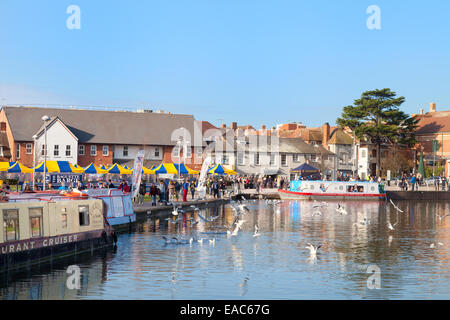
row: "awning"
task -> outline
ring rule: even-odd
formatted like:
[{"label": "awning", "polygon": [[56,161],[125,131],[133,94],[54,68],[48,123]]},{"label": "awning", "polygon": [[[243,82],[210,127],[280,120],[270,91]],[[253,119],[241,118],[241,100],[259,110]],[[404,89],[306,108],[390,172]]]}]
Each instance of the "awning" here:
[{"label": "awning", "polygon": [[180,170],[180,174],[198,174],[199,172],[188,167],[184,164],[164,163],[159,165],[159,166],[152,170],[156,174],[178,174],[178,167]]},{"label": "awning", "polygon": [[67,161],[46,161],[48,162],[43,162],[36,166],[35,168],[35,172],[44,172],[44,163],[45,165],[45,171],[49,173],[84,173],[84,169],[77,165],[73,165]]},{"label": "awning", "polygon": [[108,173],[107,170],[104,170],[99,167],[95,166],[92,162],[90,165],[84,168],[84,172],[88,174],[104,174]]},{"label": "awning", "polygon": [[107,169],[107,172],[111,174],[132,174],[132,170],[128,170],[121,166],[116,163],[117,164],[112,165],[111,167]]},{"label": "awning", "polygon": [[279,173],[279,169],[278,168],[274,169],[267,168],[263,168],[261,174],[264,175],[277,175]]},{"label": "awning", "polygon": [[219,164],[211,168],[207,171],[209,173],[207,174],[224,175],[224,174],[231,175],[235,175],[237,174],[235,171],[224,168],[221,164]]}]

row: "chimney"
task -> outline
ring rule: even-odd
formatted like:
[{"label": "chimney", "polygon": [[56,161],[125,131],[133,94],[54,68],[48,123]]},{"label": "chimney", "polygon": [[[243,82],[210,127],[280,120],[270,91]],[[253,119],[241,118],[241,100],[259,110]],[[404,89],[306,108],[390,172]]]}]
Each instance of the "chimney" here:
[{"label": "chimney", "polygon": [[424,113],[424,111],[421,107],[420,111],[420,115],[423,115]]},{"label": "chimney", "polygon": [[225,129],[226,128],[226,124],[221,124],[221,128]]},{"label": "chimney", "polygon": [[237,130],[237,122],[231,122],[230,128],[234,130]]},{"label": "chimney", "polygon": [[436,112],[436,103],[432,103],[434,102],[430,103],[430,112]]},{"label": "chimney", "polygon": [[329,123],[325,123],[322,127],[322,131],[323,135],[322,144],[325,148],[328,148],[328,142],[330,134],[330,127]]},{"label": "chimney", "polygon": [[261,128],[261,130],[266,130],[266,126],[264,125],[262,125]]}]

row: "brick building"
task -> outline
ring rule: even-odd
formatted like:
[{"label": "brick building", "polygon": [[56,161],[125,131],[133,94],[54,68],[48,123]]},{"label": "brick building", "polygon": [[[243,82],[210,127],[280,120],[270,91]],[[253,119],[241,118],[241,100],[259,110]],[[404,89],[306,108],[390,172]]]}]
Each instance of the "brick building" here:
[{"label": "brick building", "polygon": [[[51,119],[46,122],[47,136],[47,160],[66,160],[86,167],[91,163],[108,166],[114,163],[133,165],[134,159],[137,152],[142,149],[146,151],[144,165],[148,167],[158,165],[162,162],[177,162],[176,156],[181,155],[181,160],[191,164],[192,169],[200,169],[202,161],[201,156],[204,144],[202,136],[202,121],[195,121],[192,115],[173,114],[160,112],[156,113],[143,111],[102,111],[92,110],[25,107],[2,107],[0,114],[0,145],[2,153],[0,155],[4,161],[18,161],[32,168],[35,149],[36,147],[36,164],[43,160],[45,140],[45,130],[43,116],[48,115]],[[32,140],[35,135],[36,141]]]}]

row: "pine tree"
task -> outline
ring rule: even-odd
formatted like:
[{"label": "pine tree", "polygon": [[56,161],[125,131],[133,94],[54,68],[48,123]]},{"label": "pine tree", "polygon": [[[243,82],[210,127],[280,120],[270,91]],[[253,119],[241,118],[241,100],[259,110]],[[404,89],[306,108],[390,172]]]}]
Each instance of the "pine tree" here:
[{"label": "pine tree", "polygon": [[337,124],[342,128],[349,127],[360,140],[370,142],[376,145],[377,149],[377,175],[380,176],[381,172],[381,164],[380,149],[382,143],[391,142],[394,146],[401,145],[413,146],[416,142],[414,133],[417,123],[416,119],[399,110],[400,105],[405,101],[404,96],[396,97],[396,93],[387,88],[363,92],[360,99],[355,100],[353,105],[344,107],[341,117],[336,120]]}]

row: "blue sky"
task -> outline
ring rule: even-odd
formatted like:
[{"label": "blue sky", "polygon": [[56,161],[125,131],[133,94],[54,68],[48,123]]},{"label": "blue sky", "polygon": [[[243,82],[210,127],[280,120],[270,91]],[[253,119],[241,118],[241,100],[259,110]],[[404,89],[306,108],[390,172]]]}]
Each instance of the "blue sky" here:
[{"label": "blue sky", "polygon": [[[428,109],[429,102],[436,102],[438,110],[450,108],[450,1],[381,1],[377,0],[303,1],[266,1],[262,0],[230,1],[167,0],[163,1],[1,0],[0,8],[0,104],[59,104],[144,107],[194,115],[196,119],[209,121],[219,126],[220,122],[271,126],[292,121],[300,121],[310,126],[318,126],[325,122],[333,124],[344,106],[351,104],[365,90],[388,87],[407,98],[401,109],[416,114],[420,108]],[[70,30],[66,28],[67,7],[74,4],[81,8],[81,30]],[[369,30],[366,26],[368,5],[378,5],[381,10],[381,30]]]}]

